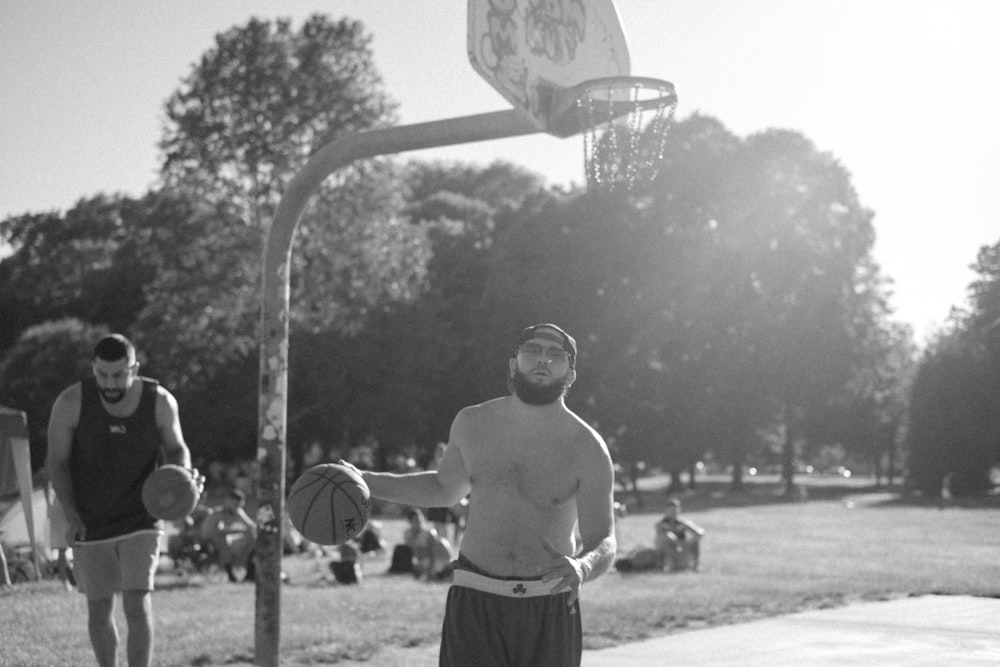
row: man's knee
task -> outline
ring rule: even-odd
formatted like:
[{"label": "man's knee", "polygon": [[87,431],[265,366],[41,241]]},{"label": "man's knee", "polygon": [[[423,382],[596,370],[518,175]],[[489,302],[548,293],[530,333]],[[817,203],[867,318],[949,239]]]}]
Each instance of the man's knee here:
[{"label": "man's knee", "polygon": [[88,611],[88,620],[91,625],[97,624],[102,625],[111,624],[113,620],[114,604],[114,597],[97,599],[88,599],[87,603]]},{"label": "man's knee", "polygon": [[151,593],[148,591],[123,591],[123,611],[126,618],[129,621],[147,619],[151,613]]}]

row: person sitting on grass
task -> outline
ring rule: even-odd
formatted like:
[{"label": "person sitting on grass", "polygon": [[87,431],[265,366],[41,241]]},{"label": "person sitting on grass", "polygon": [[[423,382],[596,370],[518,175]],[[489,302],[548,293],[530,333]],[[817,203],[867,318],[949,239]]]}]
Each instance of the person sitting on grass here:
[{"label": "person sitting on grass", "polygon": [[360,559],[362,552],[356,540],[350,540],[335,547],[333,557],[329,562],[328,566],[336,581],[341,584],[360,584],[363,578],[363,574]]},{"label": "person sitting on grass", "polygon": [[231,582],[239,582],[234,567],[243,567],[246,573],[243,580],[249,582],[254,581],[255,577],[254,555],[256,540],[256,526],[245,510],[245,495],[238,489],[234,489],[229,492],[222,508],[210,515],[207,519],[211,525],[209,532],[219,558],[219,562],[224,568]]},{"label": "person sitting on grass", "polygon": [[681,501],[675,498],[668,502],[665,515],[655,526],[655,549],[664,556],[664,567],[668,567],[669,571],[677,571],[691,569],[698,572],[700,565],[700,541],[706,532],[692,521],[680,517]]},{"label": "person sitting on grass", "polygon": [[426,522],[423,512],[416,508],[411,508],[406,514],[411,526],[404,532],[404,542],[412,551],[416,577],[428,581],[446,579],[450,569],[450,565],[454,556],[449,541],[445,538],[439,535],[432,525]]},{"label": "person sitting on grass", "polygon": [[706,532],[692,521],[680,518],[681,502],[675,498],[668,501],[665,516],[654,525],[655,536],[653,547],[641,547],[633,550],[615,562],[615,568],[622,573],[648,571],[680,571],[688,569],[698,571],[700,567],[700,541]]},{"label": "person sitting on grass", "polygon": [[363,530],[356,538],[361,554],[372,553],[381,554],[386,551],[387,545],[385,538],[383,536],[383,526],[381,522],[373,519],[370,519]]}]

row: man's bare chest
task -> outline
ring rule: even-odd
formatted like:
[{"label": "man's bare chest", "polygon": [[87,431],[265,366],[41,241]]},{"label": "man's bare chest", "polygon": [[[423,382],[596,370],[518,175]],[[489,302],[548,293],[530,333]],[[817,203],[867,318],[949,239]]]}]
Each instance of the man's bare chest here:
[{"label": "man's bare chest", "polygon": [[576,492],[579,483],[573,448],[570,443],[555,441],[537,442],[509,442],[504,445],[496,442],[492,448],[485,448],[472,457],[470,469],[473,485],[473,494],[478,491],[519,499],[540,510],[552,509],[568,502]]}]

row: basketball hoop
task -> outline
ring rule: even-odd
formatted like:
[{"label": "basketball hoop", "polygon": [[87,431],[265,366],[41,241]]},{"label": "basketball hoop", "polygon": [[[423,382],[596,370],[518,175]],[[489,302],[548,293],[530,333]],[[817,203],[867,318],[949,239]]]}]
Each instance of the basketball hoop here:
[{"label": "basketball hoop", "polygon": [[622,186],[631,191],[636,184],[652,182],[656,178],[663,155],[667,133],[673,122],[677,99],[673,84],[663,80],[641,77],[605,77],[586,82],[575,87],[577,113],[584,140],[584,161],[588,187],[600,189],[616,189]]}]

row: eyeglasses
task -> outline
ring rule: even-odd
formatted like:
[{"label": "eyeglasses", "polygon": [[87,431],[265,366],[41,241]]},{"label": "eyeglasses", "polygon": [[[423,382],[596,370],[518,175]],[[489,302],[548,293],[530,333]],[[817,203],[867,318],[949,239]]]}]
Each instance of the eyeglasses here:
[{"label": "eyeglasses", "polygon": [[533,343],[524,343],[518,349],[518,353],[527,359],[536,360],[544,357],[547,363],[559,364],[568,361],[570,355],[564,350],[557,347],[545,347],[541,345]]}]

